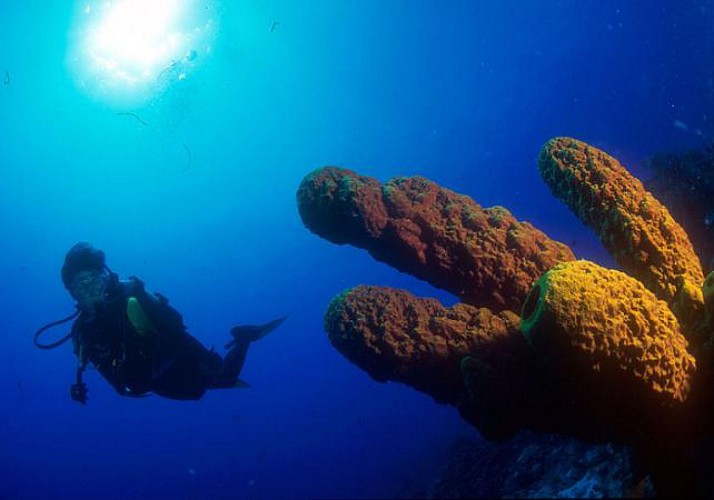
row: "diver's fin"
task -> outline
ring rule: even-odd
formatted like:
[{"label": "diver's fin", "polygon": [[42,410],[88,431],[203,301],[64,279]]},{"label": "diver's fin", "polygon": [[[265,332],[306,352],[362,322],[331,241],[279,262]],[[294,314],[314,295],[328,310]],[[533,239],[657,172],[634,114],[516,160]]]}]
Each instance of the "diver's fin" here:
[{"label": "diver's fin", "polygon": [[251,388],[251,386],[246,382],[240,379],[237,379],[234,386],[236,388],[244,389]]},{"label": "diver's fin", "polygon": [[242,325],[233,327],[230,332],[233,338],[233,339],[225,345],[226,350],[230,348],[235,344],[237,340],[241,340],[245,339],[251,342],[261,339],[274,330],[288,317],[286,315],[263,325]]}]

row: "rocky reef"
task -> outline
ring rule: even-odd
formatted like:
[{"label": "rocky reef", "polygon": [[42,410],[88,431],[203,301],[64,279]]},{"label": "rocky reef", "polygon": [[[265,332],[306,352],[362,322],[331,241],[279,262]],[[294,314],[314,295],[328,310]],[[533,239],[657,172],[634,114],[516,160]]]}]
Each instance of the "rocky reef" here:
[{"label": "rocky reef", "polygon": [[422,496],[432,498],[647,498],[655,495],[649,479],[635,480],[633,453],[628,447],[613,444],[589,445],[572,438],[523,432],[509,441],[495,443],[472,437],[461,437],[450,446],[437,478]]}]

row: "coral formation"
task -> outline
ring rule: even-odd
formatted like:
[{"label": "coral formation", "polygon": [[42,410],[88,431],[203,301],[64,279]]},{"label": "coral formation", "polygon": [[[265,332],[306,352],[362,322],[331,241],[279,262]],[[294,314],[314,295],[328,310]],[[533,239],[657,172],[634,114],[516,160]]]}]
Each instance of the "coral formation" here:
[{"label": "coral formation", "polygon": [[646,400],[654,396],[660,405],[679,404],[687,399],[696,365],[694,358],[687,350],[688,343],[679,331],[679,325],[674,315],[664,302],[660,301],[638,281],[621,272],[603,268],[591,262],[581,260],[557,265],[538,280],[526,300],[522,313],[521,329],[529,342],[536,350],[569,374],[595,397],[603,391],[611,392],[613,387],[631,389],[620,393],[625,399],[622,404],[634,400],[643,407]]},{"label": "coral formation", "polygon": [[630,174],[619,162],[602,151],[571,138],[554,138],[545,145],[539,157],[539,167],[541,175],[556,197],[564,201],[584,223],[594,230],[606,248],[626,271],[641,282],[658,297],[669,303],[677,312],[686,336],[699,343],[704,332],[699,322],[703,309],[703,299],[700,288],[703,281],[703,272],[699,260],[687,235],[665,207],[645,189],[641,182]]},{"label": "coral formation", "polygon": [[613,158],[603,152],[580,141],[568,138],[556,138],[549,141],[543,148],[539,157],[540,174],[556,196],[567,204],[583,222],[594,230],[608,251],[627,272],[640,281],[659,298],[671,303],[678,291],[678,284],[685,279],[701,287],[703,273],[698,258],[686,233],[674,220],[664,206],[645,190],[644,186]]},{"label": "coral formation", "polygon": [[[588,445],[576,440],[553,435],[543,435],[525,432],[504,443],[495,443],[471,437],[461,437],[447,450],[445,463],[429,490],[427,497],[440,499],[451,498],[638,498],[654,496],[649,483],[636,484],[632,454],[627,447],[610,444],[598,445]],[[639,491],[632,488],[633,483],[637,485]]]},{"label": "coral formation", "polygon": [[405,291],[381,287],[359,286],[344,292],[333,299],[325,316],[325,324],[332,344],[350,360],[379,381],[394,380],[403,382],[433,396],[437,401],[456,405],[462,395],[460,361],[475,350],[498,359],[498,352],[512,352],[511,344],[522,341],[518,328],[519,316],[509,311],[494,314],[489,309],[476,307],[466,304],[457,304],[451,308],[445,308],[437,300],[418,298]]},{"label": "coral formation", "polygon": [[517,311],[533,282],[555,263],[575,259],[572,251],[564,244],[554,241],[528,223],[518,221],[503,207],[483,208],[471,199],[440,186],[422,177],[394,178],[382,186],[377,180],[346,169],[327,167],[309,174],[302,182],[297,193],[300,214],[306,226],[317,235],[339,244],[348,243],[368,250],[373,257],[456,295],[465,303],[498,311],[505,310]]},{"label": "coral formation", "polygon": [[[393,179],[385,184],[348,170],[328,166],[305,177],[297,193],[300,213],[307,228],[326,239],[367,249],[376,258],[458,296],[464,303],[447,310],[433,300],[416,298],[401,290],[360,286],[333,299],[324,323],[335,348],[378,380],[398,380],[458,408],[463,417],[491,439],[505,439],[524,429],[579,437],[592,442],[613,441],[635,445],[661,492],[700,492],[702,474],[693,471],[691,450],[694,437],[710,432],[707,423],[714,408],[707,386],[711,378],[710,346],[714,278],[704,283],[703,271],[687,235],[665,208],[624,167],[604,152],[570,137],[549,140],[539,155],[540,172],[556,196],[564,201],[584,223],[591,226],[628,275],[575,259],[571,250],[525,222],[519,222],[503,207],[484,209],[474,201],[420,177]],[[520,326],[515,322],[522,305]]]}]

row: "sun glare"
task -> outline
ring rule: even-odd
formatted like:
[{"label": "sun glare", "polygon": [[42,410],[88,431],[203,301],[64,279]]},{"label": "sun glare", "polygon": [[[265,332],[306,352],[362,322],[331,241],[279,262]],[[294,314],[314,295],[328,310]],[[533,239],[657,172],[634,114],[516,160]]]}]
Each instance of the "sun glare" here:
[{"label": "sun glare", "polygon": [[199,7],[196,2],[189,0],[106,0],[82,4],[73,33],[74,45],[70,52],[70,62],[83,89],[109,97],[128,99],[145,99],[163,90],[174,81],[185,80],[201,61],[210,53],[216,26],[207,7]]}]

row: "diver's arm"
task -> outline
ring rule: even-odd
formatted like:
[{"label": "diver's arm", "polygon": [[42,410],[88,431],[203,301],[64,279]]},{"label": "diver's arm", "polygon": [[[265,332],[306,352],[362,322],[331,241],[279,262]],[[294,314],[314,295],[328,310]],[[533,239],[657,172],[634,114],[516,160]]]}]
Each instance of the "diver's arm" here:
[{"label": "diver's arm", "polygon": [[70,387],[70,396],[72,400],[84,405],[88,400],[88,389],[86,383],[83,382],[82,377],[85,368],[88,362],[84,355],[84,351],[82,341],[82,331],[81,324],[82,314],[73,324],[71,330],[71,335],[73,346],[73,351],[78,361],[75,381]]},{"label": "diver's arm", "polygon": [[163,333],[174,333],[187,331],[181,314],[169,304],[169,300],[163,295],[157,292],[153,293],[146,291],[143,281],[135,276],[130,276],[126,283],[127,289],[127,296],[136,298],[141,306],[142,310],[152,323],[156,331]]},{"label": "diver's arm", "polygon": [[137,277],[132,275],[126,281],[122,281],[125,287],[127,297],[135,297],[143,303],[148,303],[155,306],[164,303],[168,304],[168,300],[162,295],[158,293],[152,293],[147,291],[143,281]]}]

